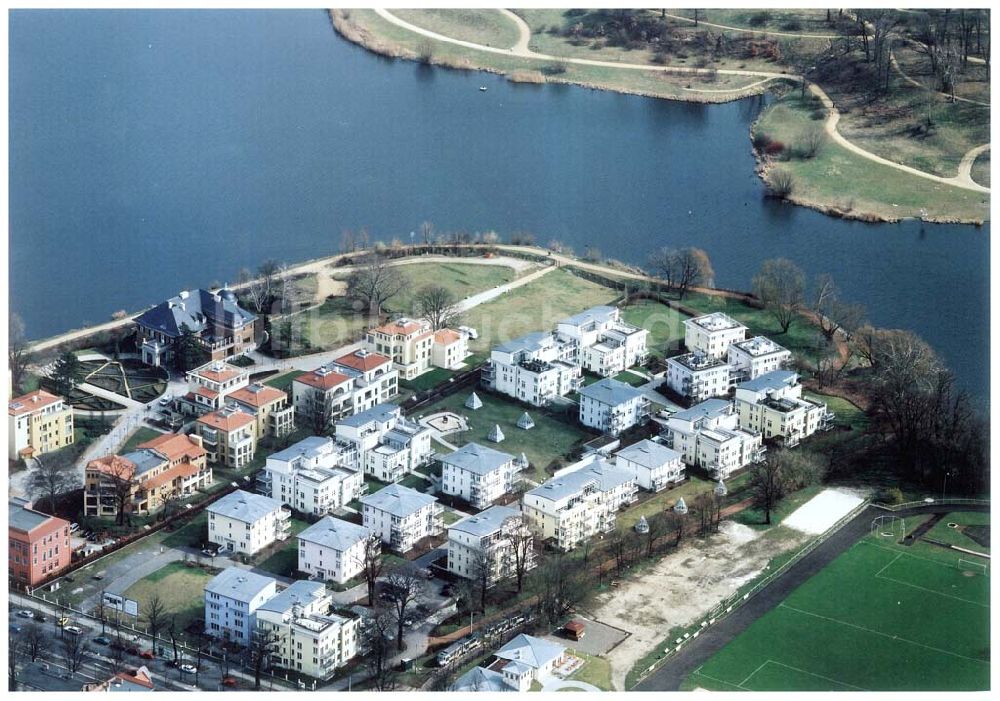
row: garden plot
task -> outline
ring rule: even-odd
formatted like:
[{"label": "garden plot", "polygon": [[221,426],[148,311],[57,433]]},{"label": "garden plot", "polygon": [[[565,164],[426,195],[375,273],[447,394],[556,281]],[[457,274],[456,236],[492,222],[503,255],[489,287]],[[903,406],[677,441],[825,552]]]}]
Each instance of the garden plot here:
[{"label": "garden plot", "polygon": [[167,377],[165,371],[132,361],[110,361],[106,362],[96,361],[87,361],[82,364],[86,373],[84,382],[120,395],[138,402],[146,403],[161,395],[166,389]]},{"label": "garden plot", "polygon": [[846,490],[836,489],[826,489],[795,511],[782,522],[785,526],[804,533],[816,535],[823,533],[862,503],[863,499],[855,494]]}]

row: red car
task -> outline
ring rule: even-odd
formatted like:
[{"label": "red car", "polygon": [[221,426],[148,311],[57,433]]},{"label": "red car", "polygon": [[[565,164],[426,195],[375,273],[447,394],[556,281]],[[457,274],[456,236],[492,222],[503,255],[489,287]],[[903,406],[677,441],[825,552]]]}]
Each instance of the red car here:
[{"label": "red car", "polygon": [[222,685],[229,687],[237,687],[237,679],[231,676],[227,676],[222,679]]},{"label": "red car", "polygon": [[145,650],[140,653],[139,656],[144,659],[151,660],[155,659],[155,656],[152,650]]}]

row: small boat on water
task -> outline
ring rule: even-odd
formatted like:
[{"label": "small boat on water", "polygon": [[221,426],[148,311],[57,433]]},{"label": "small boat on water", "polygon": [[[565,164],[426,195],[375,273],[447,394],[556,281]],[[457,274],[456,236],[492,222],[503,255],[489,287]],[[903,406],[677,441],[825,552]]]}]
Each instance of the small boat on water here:
[{"label": "small boat on water", "polygon": [[484,92],[488,90],[487,86],[484,85],[479,87],[479,90]]}]

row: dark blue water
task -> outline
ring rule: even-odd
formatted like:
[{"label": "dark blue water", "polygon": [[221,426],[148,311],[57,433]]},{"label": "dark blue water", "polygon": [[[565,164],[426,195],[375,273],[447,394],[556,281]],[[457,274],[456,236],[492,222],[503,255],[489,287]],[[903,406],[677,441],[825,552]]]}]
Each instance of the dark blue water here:
[{"label": "dark blue water", "polygon": [[695,245],[709,251],[721,286],[745,289],[763,259],[787,256],[811,274],[831,272],[849,299],[865,303],[875,325],[913,329],[934,345],[970,391],[988,396],[988,227],[858,224],[763,200],[749,148],[748,128],[759,108],[758,100],[708,107],[558,86],[515,85],[487,74],[441,70],[378,58],[337,37],[324,11],[305,11],[12,12],[10,16],[10,240],[11,308],[25,319],[31,337],[42,337],[162,300],[180,289],[233,279],[238,269],[271,258],[294,261],[335,253],[342,229],[368,227],[374,238],[405,238],[425,219],[441,230],[532,231],[541,243],[557,237],[580,251],[589,244],[622,261],[643,262],[650,250],[663,245]]}]

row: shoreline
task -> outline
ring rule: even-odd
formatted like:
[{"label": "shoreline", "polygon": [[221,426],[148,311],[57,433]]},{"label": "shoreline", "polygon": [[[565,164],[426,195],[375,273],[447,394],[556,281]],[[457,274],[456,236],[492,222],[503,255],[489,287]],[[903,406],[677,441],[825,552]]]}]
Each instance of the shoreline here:
[{"label": "shoreline", "polygon": [[[461,64],[431,56],[425,60],[409,48],[376,37],[367,29],[351,21],[348,11],[330,8],[326,11],[332,27],[344,39],[372,53],[390,58],[407,60],[432,66],[457,70],[480,71],[505,77],[508,81],[516,83],[570,85],[592,90],[601,90],[642,97],[700,104],[724,104],[768,93],[776,86],[795,79],[790,75],[786,78],[776,77],[748,87],[720,93],[701,93],[694,91],[688,94],[676,95],[654,94],[646,91],[600,85],[543,75],[540,71],[508,71],[492,66],[468,62]],[[789,204],[808,208],[830,217],[876,224],[899,223],[904,220],[915,220],[931,224],[948,224],[969,225],[981,228],[989,219],[955,216],[890,216],[874,212],[849,210],[824,199],[812,199],[792,194],[782,199]],[[756,163],[755,172],[766,190],[770,187],[766,176],[768,163],[755,148],[750,147]],[[751,136],[757,123],[756,119],[748,131]]]}]

